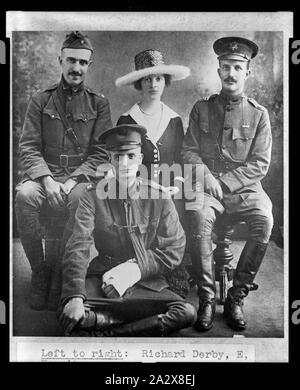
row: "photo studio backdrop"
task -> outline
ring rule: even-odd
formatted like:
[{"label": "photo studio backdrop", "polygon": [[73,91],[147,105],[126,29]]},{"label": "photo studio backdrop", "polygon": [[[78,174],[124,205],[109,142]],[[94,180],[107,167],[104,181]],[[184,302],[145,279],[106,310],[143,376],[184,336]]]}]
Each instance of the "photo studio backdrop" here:
[{"label": "photo studio backdrop", "polygon": [[[137,53],[146,49],[157,49],[163,52],[167,63],[190,66],[191,74],[186,80],[175,81],[166,89],[162,100],[182,117],[185,131],[188,125],[189,114],[196,100],[220,92],[221,84],[217,73],[218,61],[212,47],[214,41],[223,36],[241,36],[255,41],[261,50],[251,64],[251,75],[246,84],[246,94],[267,108],[270,116],[273,138],[272,160],[268,175],[263,181],[263,186],[273,202],[274,226],[272,238],[281,246],[282,238],[280,231],[283,224],[283,39],[282,32],[246,31],[235,32],[225,31],[169,31],[106,31],[82,31],[90,37],[94,49],[93,62],[86,78],[86,84],[97,91],[101,92],[109,99],[110,103],[113,123],[138,100],[138,92],[132,87],[115,88],[114,80],[134,69],[134,57]],[[59,81],[61,72],[58,60],[61,45],[68,31],[35,31],[33,32],[14,32],[12,36],[12,106],[13,168],[13,187],[18,182],[21,173],[18,161],[18,143],[28,102],[33,93]],[[14,225],[14,237],[18,233]]]}]

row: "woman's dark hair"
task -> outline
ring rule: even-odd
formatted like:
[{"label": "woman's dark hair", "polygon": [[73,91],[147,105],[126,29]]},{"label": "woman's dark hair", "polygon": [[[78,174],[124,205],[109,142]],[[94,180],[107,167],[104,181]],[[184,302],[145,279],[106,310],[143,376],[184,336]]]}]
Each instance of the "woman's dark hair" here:
[{"label": "woman's dark hair", "polygon": [[[165,80],[165,86],[168,87],[171,83],[171,75],[167,74],[162,75],[164,76]],[[135,89],[140,90],[142,89],[141,82],[143,78],[140,79],[134,82],[134,85]]]}]

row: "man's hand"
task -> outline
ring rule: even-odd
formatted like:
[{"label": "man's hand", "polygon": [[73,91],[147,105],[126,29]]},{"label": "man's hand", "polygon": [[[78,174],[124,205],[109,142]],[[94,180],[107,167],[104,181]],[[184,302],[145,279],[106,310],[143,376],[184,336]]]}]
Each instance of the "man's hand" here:
[{"label": "man's hand", "polygon": [[53,209],[60,209],[66,206],[62,196],[61,192],[63,184],[56,181],[50,176],[46,176],[42,178],[42,183],[44,187],[46,194],[47,199],[50,205]]},{"label": "man's hand", "polygon": [[204,185],[204,191],[209,194],[213,196],[217,199],[221,201],[223,197],[223,193],[221,185],[219,180],[215,178],[212,174],[209,174],[205,176]]},{"label": "man's hand", "polygon": [[69,300],[64,307],[62,312],[59,318],[59,321],[64,330],[65,335],[69,335],[78,322],[82,320],[85,316],[85,312],[83,303],[83,299],[80,297],[74,297]]},{"label": "man's hand", "polygon": [[77,184],[77,180],[72,179],[74,178],[70,178],[62,185],[62,189],[67,196],[76,185]]}]

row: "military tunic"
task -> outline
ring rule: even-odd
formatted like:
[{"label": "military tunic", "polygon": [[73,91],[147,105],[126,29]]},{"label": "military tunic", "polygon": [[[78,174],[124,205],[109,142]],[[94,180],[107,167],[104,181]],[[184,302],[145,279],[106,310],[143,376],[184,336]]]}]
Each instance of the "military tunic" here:
[{"label": "military tunic", "polygon": [[[108,159],[103,147],[99,144],[98,139],[101,133],[112,126],[109,104],[106,98],[83,84],[75,89],[67,86],[66,82],[62,79],[60,83],[56,84],[33,96],[27,110],[19,146],[20,150],[20,160],[24,173],[23,180],[35,180],[46,175],[52,176],[59,181],[65,181],[68,176],[74,177],[83,175],[85,179],[95,176],[96,167],[102,162]],[[53,100],[53,93],[57,94],[65,110],[66,116],[75,133],[83,153],[82,161],[78,156],[74,143],[65,133],[65,128]],[[61,155],[66,156],[62,162]]]},{"label": "military tunic", "polygon": [[223,202],[227,213],[231,213],[250,210],[254,213],[259,213],[261,209],[271,216],[272,205],[269,198],[262,188],[261,181],[267,173],[271,159],[272,137],[269,118],[267,110],[253,99],[249,98],[244,95],[240,96],[235,99],[229,99],[222,93],[218,95],[212,95],[209,99],[196,101],[190,115],[189,126],[183,142],[182,153],[181,152],[183,163],[190,164],[204,164],[203,176],[199,179],[203,181],[206,174],[211,173],[223,183],[225,188]]},{"label": "military tunic", "polygon": [[[164,274],[178,266],[182,262],[185,246],[185,235],[179,220],[174,204],[171,199],[159,199],[161,194],[159,190],[152,188],[150,184],[139,179],[136,183],[136,196],[126,199],[114,199],[110,197],[101,200],[97,195],[97,186],[93,186],[85,192],[81,199],[76,213],[73,233],[67,244],[63,264],[63,277],[62,300],[78,295],[86,298],[85,280],[87,275],[96,274],[100,276],[109,269],[132,258],[136,258],[141,272],[141,280],[138,284],[156,293],[169,286]],[[131,228],[135,229],[138,238],[144,242],[143,246],[146,250],[143,256],[138,256],[132,244],[129,234]],[[91,264],[88,271],[90,248],[94,242],[99,255]],[[160,193],[155,195],[156,199],[150,197],[150,190]]]}]

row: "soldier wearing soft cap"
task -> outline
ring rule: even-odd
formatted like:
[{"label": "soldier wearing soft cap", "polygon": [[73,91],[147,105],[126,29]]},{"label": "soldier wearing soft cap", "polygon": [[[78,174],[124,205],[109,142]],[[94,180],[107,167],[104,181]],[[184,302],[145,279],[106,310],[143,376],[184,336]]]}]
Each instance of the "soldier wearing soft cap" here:
[{"label": "soldier wearing soft cap", "polygon": [[99,139],[100,134],[112,126],[109,104],[108,100],[100,93],[88,87],[84,83],[85,77],[92,62],[93,48],[89,38],[77,30],[67,35],[62,45],[59,60],[62,74],[59,82],[34,95],[30,101],[27,109],[19,145],[21,166],[23,170],[23,177],[17,187],[16,204],[16,214],[19,233],[24,250],[32,270],[31,287],[29,303],[32,309],[39,310],[47,309],[56,310],[60,297],[60,268],[61,258],[57,259],[56,264],[46,264],[42,243],[41,223],[40,216],[47,207],[47,215],[63,215],[66,211],[68,220],[64,232],[61,251],[63,253],[64,245],[73,229],[74,217],[80,196],[85,186],[95,175],[97,166],[107,160],[107,154],[100,144]]}]

